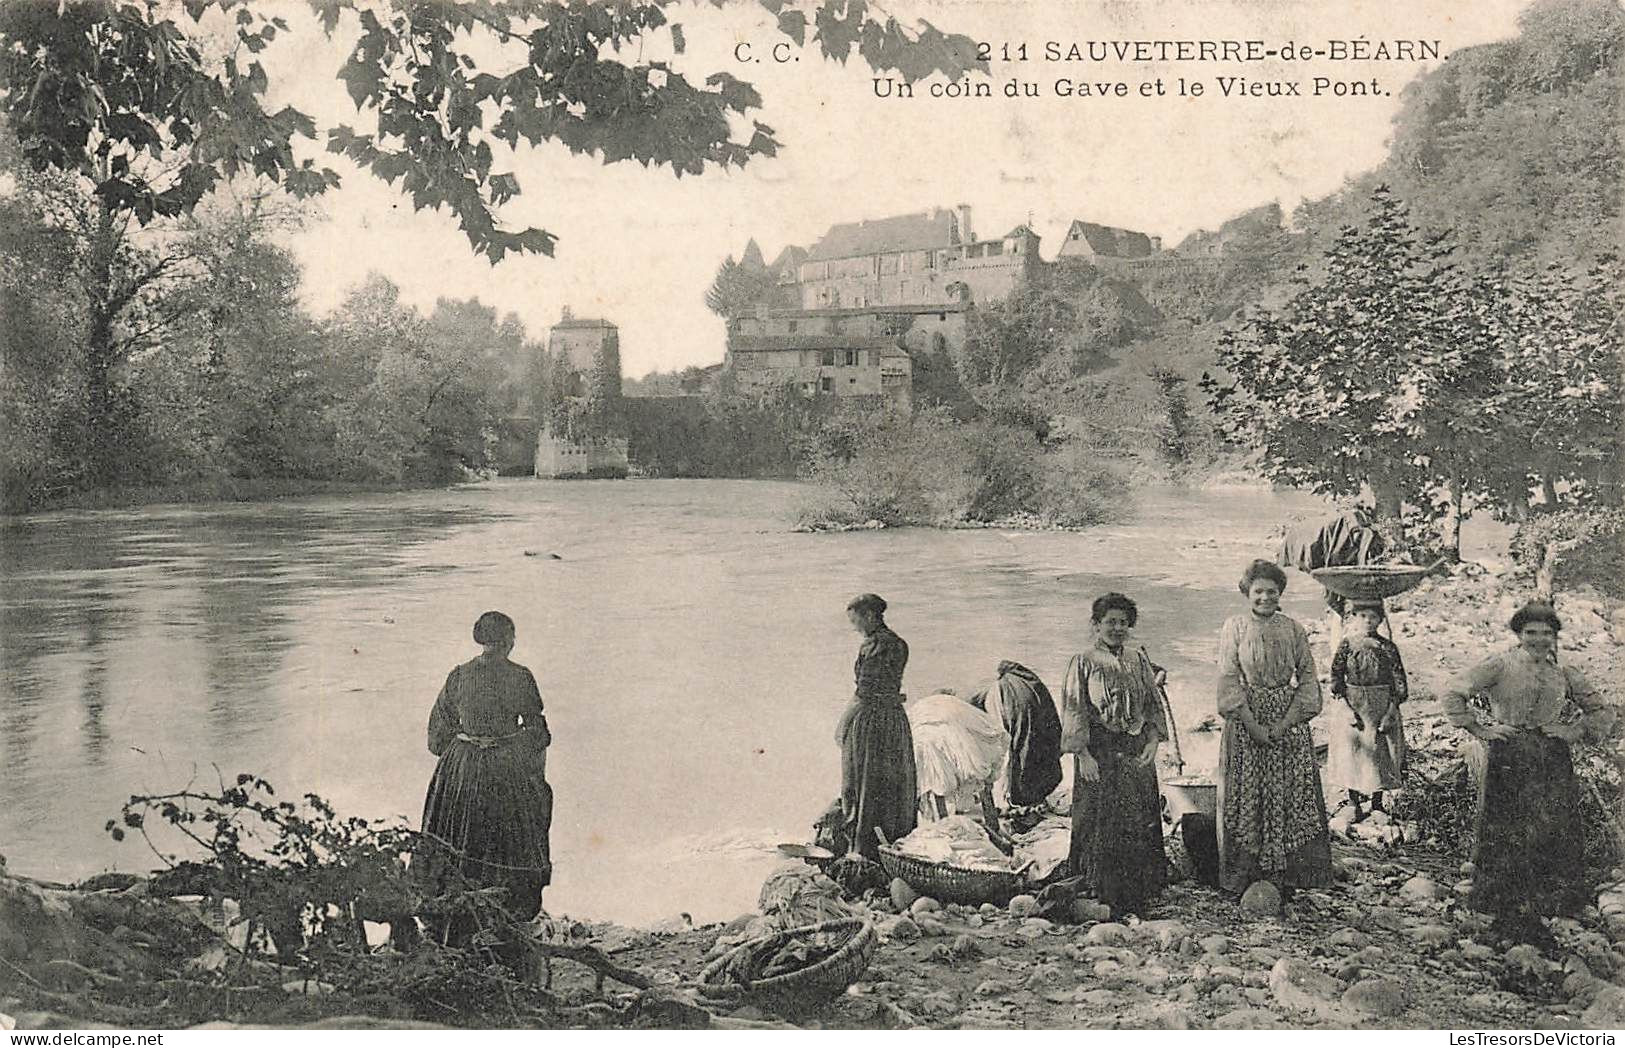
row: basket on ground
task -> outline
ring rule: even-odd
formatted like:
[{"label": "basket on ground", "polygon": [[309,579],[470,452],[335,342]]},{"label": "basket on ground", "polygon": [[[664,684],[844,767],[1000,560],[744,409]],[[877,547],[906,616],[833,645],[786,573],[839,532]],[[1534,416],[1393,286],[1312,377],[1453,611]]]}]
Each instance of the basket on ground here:
[{"label": "basket on ground", "polygon": [[1393,597],[1415,588],[1433,568],[1413,565],[1392,564],[1386,565],[1344,566],[1315,569],[1310,574],[1327,589],[1343,597],[1358,600],[1378,600]]},{"label": "basket on ground", "polygon": [[[747,1000],[783,1012],[805,1011],[840,995],[864,973],[876,949],[877,937],[873,924],[861,918],[845,918],[795,928],[743,943],[708,965],[699,977],[699,996],[718,1004],[744,1004]],[[733,981],[730,974],[743,960],[748,968],[766,959],[794,939],[828,935],[841,943],[833,953],[806,967],[775,976],[757,978],[752,970],[747,982]]]},{"label": "basket on ground", "polygon": [[881,865],[891,877],[902,879],[918,892],[944,903],[975,905],[986,902],[1005,906],[1013,896],[1029,891],[1033,886],[1026,877],[1026,866],[1019,870],[990,867],[967,867],[932,861],[889,847],[882,847],[879,851]]}]

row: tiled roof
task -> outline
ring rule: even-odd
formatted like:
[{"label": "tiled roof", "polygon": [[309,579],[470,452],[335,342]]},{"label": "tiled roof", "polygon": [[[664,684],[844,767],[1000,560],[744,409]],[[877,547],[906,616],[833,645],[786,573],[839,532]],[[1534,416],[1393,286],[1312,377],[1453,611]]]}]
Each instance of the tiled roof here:
[{"label": "tiled roof", "polygon": [[808,253],[807,260],[814,261],[865,256],[876,254],[935,249],[954,245],[957,236],[953,212],[945,210],[928,212],[832,226]]},{"label": "tiled roof", "polygon": [[795,271],[808,255],[807,249],[794,245],[784,247],[768,268],[775,274],[782,274],[788,272],[794,277]]},{"label": "tiled roof", "polygon": [[1134,231],[1074,220],[1068,232],[1069,241],[1074,232],[1080,233],[1093,253],[1107,257],[1134,258],[1144,257],[1154,253],[1154,247],[1148,235]]},{"label": "tiled roof", "polygon": [[552,329],[616,329],[616,325],[603,319],[595,318],[585,318],[574,317],[562,320],[552,325]]}]

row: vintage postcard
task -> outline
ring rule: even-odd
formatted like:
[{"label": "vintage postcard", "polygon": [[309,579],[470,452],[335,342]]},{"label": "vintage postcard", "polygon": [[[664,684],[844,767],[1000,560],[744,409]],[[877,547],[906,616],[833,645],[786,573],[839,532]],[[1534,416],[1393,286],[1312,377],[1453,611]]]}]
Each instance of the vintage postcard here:
[{"label": "vintage postcard", "polygon": [[1615,0],[600,0],[18,0],[0,6],[0,1022],[19,1045],[35,1028],[224,1037],[233,1029],[1335,1029],[1564,1031],[1561,1043],[1606,1045],[1625,1022],[1625,834],[1620,717],[1625,636],[1621,216],[1625,12]]}]

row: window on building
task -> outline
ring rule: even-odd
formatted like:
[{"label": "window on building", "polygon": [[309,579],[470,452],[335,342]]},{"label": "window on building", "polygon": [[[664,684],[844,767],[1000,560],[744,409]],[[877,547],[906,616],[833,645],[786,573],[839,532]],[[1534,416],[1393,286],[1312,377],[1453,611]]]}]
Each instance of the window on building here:
[{"label": "window on building", "polygon": [[843,362],[844,366],[856,366],[859,362],[858,355],[858,351],[849,349],[843,352]]},{"label": "window on building", "polygon": [[787,327],[789,333],[796,333],[798,326],[798,322],[793,319],[788,321]]},{"label": "window on building", "polygon": [[822,366],[835,366],[835,351],[832,349],[827,349],[822,352]]},{"label": "window on building", "polygon": [[829,377],[825,377],[820,380],[820,388],[822,392],[829,393],[833,391],[833,380]]}]

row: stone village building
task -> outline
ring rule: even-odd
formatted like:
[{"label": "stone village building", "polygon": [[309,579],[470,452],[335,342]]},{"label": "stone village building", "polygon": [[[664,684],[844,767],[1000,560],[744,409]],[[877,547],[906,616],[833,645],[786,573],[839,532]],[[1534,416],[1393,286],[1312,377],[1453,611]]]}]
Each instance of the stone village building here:
[{"label": "stone village building", "polygon": [[781,277],[776,302],[799,301],[799,307],[763,303],[750,313],[731,318],[724,369],[738,390],[758,391],[788,384],[805,396],[859,397],[907,411],[912,399],[912,354],[957,347],[964,341],[966,312],[976,303],[1001,300],[1039,267],[1039,237],[1023,224],[998,239],[979,240],[974,236],[969,206],[835,225],[809,250],[786,249],[773,264]]},{"label": "stone village building", "polygon": [[[660,399],[679,400],[724,383],[741,392],[761,392],[787,386],[806,397],[832,396],[905,411],[912,406],[913,356],[958,351],[965,341],[968,315],[976,305],[1000,301],[1043,267],[1039,236],[1025,224],[991,240],[976,238],[969,205],[832,226],[810,249],[787,245],[767,268],[777,277],[773,291],[751,311],[729,318],[725,361],[692,379],[696,386]],[[628,440],[610,434],[576,442],[551,432],[545,417],[537,439],[534,474],[547,477],[624,475],[628,468]],[[1135,268],[1170,261],[1158,237],[1078,220],[1071,223],[1058,255],[1105,268]],[[596,374],[606,352],[613,356],[613,397],[619,400],[618,330],[609,320],[574,317],[567,307],[549,333],[548,352],[583,376]],[[760,259],[753,241],[745,257]],[[584,388],[566,393],[582,398]]]}]

